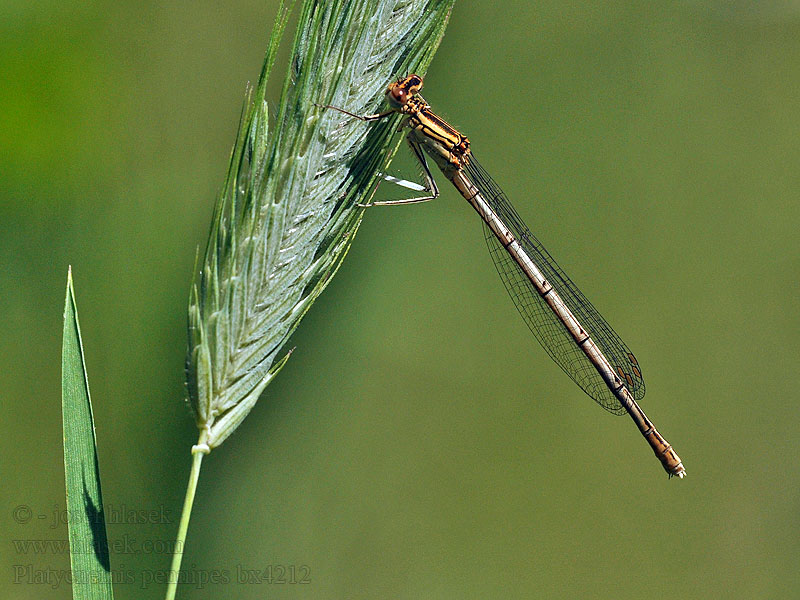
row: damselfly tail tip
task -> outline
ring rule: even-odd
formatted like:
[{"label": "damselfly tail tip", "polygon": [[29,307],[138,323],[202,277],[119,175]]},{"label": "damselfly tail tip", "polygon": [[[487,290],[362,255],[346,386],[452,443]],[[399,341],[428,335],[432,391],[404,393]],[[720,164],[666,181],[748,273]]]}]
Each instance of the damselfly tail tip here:
[{"label": "damselfly tail tip", "polygon": [[[662,436],[653,427],[650,434],[654,436],[656,442],[655,449],[657,447],[656,454],[661,462],[663,467],[671,479],[674,475],[682,479],[687,474],[680,458]],[[646,439],[651,440],[646,435]]]}]

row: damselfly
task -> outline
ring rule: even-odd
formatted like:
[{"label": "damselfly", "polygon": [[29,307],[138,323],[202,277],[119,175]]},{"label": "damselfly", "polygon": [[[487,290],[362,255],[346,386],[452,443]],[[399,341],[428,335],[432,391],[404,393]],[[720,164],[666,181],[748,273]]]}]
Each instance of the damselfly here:
[{"label": "damselfly", "polygon": [[422,77],[412,74],[389,85],[385,93],[391,109],[381,113],[363,116],[332,106],[326,106],[363,121],[375,121],[399,112],[407,117],[401,126],[410,128],[407,140],[423,171],[427,195],[403,200],[374,202],[370,205],[407,204],[435,199],[440,194],[426,161],[426,152],[483,219],[485,235],[493,261],[511,297],[528,326],[551,357],[585,392],[604,408],[614,414],[629,414],[670,476],[684,477],[685,470],[679,457],[636,403],[646,393],[643,378],[636,358],[621,339],[561,268],[523,222],[502,191],[475,159],[467,138],[434,113],[418,92],[422,86]]}]

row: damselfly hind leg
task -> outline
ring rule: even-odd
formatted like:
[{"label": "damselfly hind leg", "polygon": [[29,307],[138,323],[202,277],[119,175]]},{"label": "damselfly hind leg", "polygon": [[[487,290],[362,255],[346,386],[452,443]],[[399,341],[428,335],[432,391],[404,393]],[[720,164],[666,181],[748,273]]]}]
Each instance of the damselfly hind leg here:
[{"label": "damselfly hind leg", "polygon": [[[414,154],[422,168],[424,183],[420,184],[401,179],[385,174],[380,174],[384,179],[401,186],[417,191],[429,192],[424,196],[397,200],[357,203],[358,207],[365,208],[376,206],[396,205],[417,203],[429,201],[438,197],[439,191],[426,162],[424,154],[419,144],[409,136],[407,140]],[[379,120],[396,113],[394,109],[380,113],[368,115],[359,115],[332,105],[322,105],[314,103],[318,108],[334,110],[358,120],[367,122]],[[404,120],[398,126],[398,131],[402,130],[407,124]],[[377,187],[372,195],[377,191]]]},{"label": "damselfly hind leg", "polygon": [[436,199],[439,195],[439,190],[431,173],[428,167],[426,159],[419,142],[409,136],[407,141],[414,155],[417,159],[421,167],[424,181],[420,184],[403,180],[384,174],[383,178],[388,181],[407,188],[415,190],[428,192],[428,195],[404,199],[383,201],[377,201],[365,204],[359,204],[360,207],[382,206],[401,205],[425,202]]}]

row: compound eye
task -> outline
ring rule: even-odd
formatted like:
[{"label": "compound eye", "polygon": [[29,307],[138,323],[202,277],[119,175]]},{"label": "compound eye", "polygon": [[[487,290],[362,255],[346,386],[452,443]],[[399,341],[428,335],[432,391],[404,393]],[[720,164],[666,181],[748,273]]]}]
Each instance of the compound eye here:
[{"label": "compound eye", "polygon": [[392,101],[402,105],[406,103],[408,95],[405,89],[398,86],[396,86],[388,90]]}]

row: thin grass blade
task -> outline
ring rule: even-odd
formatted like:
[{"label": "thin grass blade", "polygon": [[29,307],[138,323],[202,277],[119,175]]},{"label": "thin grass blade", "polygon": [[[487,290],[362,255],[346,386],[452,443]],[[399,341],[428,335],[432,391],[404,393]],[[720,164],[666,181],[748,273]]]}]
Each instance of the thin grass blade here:
[{"label": "thin grass blade", "polygon": [[109,553],[105,524],[91,402],[71,272],[70,268],[67,281],[62,348],[62,404],[66,492],[73,598],[83,600],[102,600],[113,599]]}]

